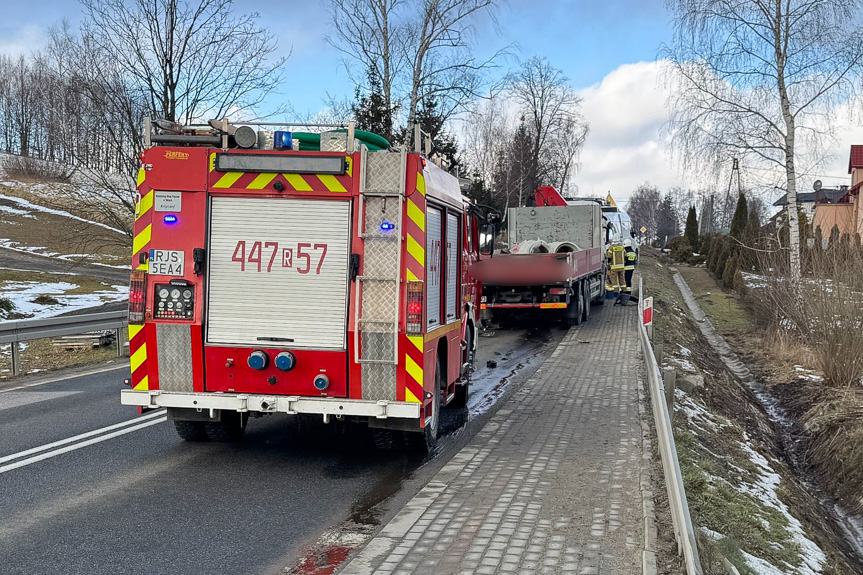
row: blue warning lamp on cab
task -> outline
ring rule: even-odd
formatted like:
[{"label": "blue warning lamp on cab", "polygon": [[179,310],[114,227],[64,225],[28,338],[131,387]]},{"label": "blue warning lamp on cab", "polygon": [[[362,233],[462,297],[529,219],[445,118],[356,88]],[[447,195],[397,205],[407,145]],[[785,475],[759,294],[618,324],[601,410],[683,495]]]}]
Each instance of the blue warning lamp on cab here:
[{"label": "blue warning lamp on cab", "polygon": [[277,150],[288,150],[292,149],[292,132],[288,131],[275,131],[274,134],[274,139],[273,148]]}]

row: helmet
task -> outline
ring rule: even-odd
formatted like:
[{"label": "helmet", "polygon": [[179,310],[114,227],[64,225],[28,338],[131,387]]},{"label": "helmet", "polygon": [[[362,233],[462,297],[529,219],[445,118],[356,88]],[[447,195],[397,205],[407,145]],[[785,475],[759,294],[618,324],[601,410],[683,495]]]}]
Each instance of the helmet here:
[{"label": "helmet", "polygon": [[623,242],[623,246],[626,248],[631,248],[633,245],[633,243],[631,239],[625,239]]}]

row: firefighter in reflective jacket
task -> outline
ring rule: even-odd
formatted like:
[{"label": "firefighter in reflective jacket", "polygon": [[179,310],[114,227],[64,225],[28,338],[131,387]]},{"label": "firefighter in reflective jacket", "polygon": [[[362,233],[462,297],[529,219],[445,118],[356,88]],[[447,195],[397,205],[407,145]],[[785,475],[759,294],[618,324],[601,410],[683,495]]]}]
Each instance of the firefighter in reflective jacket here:
[{"label": "firefighter in reflective jacket", "polygon": [[616,241],[606,250],[607,266],[607,276],[606,289],[608,292],[612,291],[618,297],[625,286],[625,248]]},{"label": "firefighter in reflective jacket", "polygon": [[633,243],[631,239],[627,239],[623,241],[623,246],[625,253],[625,264],[624,268],[625,276],[625,283],[624,288],[616,304],[625,305],[629,305],[632,289],[632,279],[634,274],[634,270],[637,262],[637,254],[633,247]]}]

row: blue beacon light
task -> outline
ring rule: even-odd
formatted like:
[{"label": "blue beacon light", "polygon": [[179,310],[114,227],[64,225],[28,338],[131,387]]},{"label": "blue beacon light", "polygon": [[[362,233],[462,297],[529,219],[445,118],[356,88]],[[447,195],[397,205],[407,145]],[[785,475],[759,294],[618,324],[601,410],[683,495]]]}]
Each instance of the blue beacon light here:
[{"label": "blue beacon light", "polygon": [[387,232],[392,231],[394,230],[396,226],[392,223],[387,221],[385,221],[380,224],[380,227],[381,231]]},{"label": "blue beacon light", "polygon": [[178,216],[173,214],[169,214],[164,216],[163,220],[165,224],[174,224],[178,222]]}]

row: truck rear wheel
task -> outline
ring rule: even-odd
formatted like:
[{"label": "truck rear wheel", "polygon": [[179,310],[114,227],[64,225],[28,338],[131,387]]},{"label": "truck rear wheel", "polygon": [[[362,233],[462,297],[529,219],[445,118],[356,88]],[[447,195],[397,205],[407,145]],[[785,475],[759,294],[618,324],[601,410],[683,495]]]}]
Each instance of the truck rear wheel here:
[{"label": "truck rear wheel", "polygon": [[175,428],[178,434],[184,441],[191,442],[200,442],[207,441],[209,438],[207,434],[204,422],[190,421],[174,421]]},{"label": "truck rear wheel", "polygon": [[583,321],[586,322],[589,320],[590,314],[591,301],[590,296],[590,285],[589,280],[585,280],[582,284],[583,290]]},{"label": "truck rear wheel", "polygon": [[581,325],[584,314],[584,292],[581,283],[579,282],[573,294],[574,299],[570,301],[569,308],[566,310],[564,320],[566,327],[572,327]]},{"label": "truck rear wheel", "polygon": [[212,441],[219,442],[234,442],[240,440],[244,434],[248,418],[247,414],[234,411],[223,411],[221,414],[221,421],[205,423],[206,434]]}]

